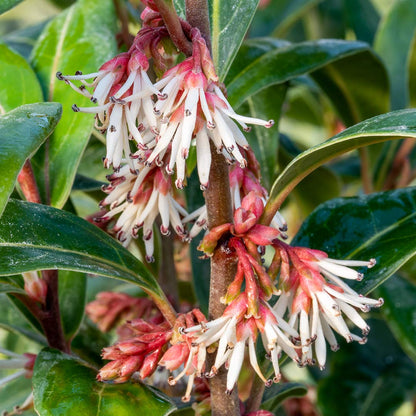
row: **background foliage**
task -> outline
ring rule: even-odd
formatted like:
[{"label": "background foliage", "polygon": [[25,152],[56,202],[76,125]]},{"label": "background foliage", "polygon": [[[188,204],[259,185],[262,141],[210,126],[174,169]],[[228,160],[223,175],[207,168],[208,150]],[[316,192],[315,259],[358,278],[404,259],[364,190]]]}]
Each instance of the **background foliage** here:
[{"label": "background foliage", "polygon": [[[290,225],[289,234],[297,243],[324,250],[335,258],[376,258],[378,263],[356,287],[366,293],[373,290],[385,299],[384,307],[373,313],[368,345],[342,345],[339,353],[330,355],[326,371],[299,369],[288,363],[283,370],[287,382],[266,392],[262,406],[280,415],[290,414],[301,401],[286,398],[301,396],[308,392],[308,401],[320,415],[413,415],[416,390],[416,285],[413,257],[416,250],[415,199],[416,155],[413,139],[416,135],[416,111],[409,109],[416,101],[416,3],[412,0],[294,0],[244,1],[209,0],[214,62],[228,89],[230,103],[241,113],[276,121],[276,127],[267,131],[254,128],[248,137],[261,166],[264,183],[271,195],[268,208],[283,204],[283,213]],[[140,384],[109,386],[93,381],[101,348],[112,343],[84,317],[84,302],[107,288],[142,295],[141,288],[163,296],[156,279],[157,267],[142,264],[140,243],[128,251],[82,218],[96,212],[104,173],[100,163],[105,147],[89,115],[71,112],[72,103],[86,104],[63,83],[56,83],[55,72],[73,73],[77,70],[92,72],[117,52],[116,34],[120,31],[112,0],[34,0],[28,1],[4,0],[0,2],[0,128],[0,212],[6,207],[0,223],[0,346],[14,351],[39,353],[33,377],[35,408],[39,415],[61,415],[61,407],[80,414],[126,414],[139,406],[147,414],[165,415],[176,407],[164,394]],[[38,324],[11,294],[22,293],[22,282],[15,274],[30,270],[60,268],[60,299],[65,333],[75,353],[85,361],[44,348],[47,343]],[[196,299],[203,310],[207,306],[208,263],[198,259],[192,242],[191,263],[177,247],[179,284],[182,300]],[[30,156],[46,207],[18,201],[23,198],[15,180],[25,160]],[[22,402],[32,389],[30,380],[17,379],[0,389],[0,410],[9,410]],[[199,206],[202,197],[194,173],[189,180],[188,207]],[[127,3],[132,34],[138,29],[138,0]],[[179,13],[184,15],[184,1],[174,1]],[[190,408],[177,414],[194,414]],[[1,369],[0,377],[10,374]]]}]

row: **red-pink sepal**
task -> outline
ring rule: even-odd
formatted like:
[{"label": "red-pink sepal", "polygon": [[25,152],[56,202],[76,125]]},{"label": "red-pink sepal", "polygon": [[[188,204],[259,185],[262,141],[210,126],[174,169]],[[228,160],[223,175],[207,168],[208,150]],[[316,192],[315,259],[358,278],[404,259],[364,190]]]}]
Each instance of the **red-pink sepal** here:
[{"label": "red-pink sepal", "polygon": [[182,342],[174,345],[169,348],[162,357],[160,361],[159,360],[159,365],[166,367],[167,370],[172,371],[178,368],[187,361],[190,351],[188,344],[184,342]]},{"label": "red-pink sepal", "polygon": [[266,410],[257,410],[259,411],[254,411],[249,413],[245,413],[244,416],[274,416],[274,413],[271,412]]},{"label": "red-pink sepal", "polygon": [[238,262],[237,265],[237,271],[235,277],[233,281],[228,287],[227,292],[225,296],[221,298],[221,302],[225,304],[229,304],[232,301],[237,298],[241,291],[241,287],[244,281],[244,271],[242,265],[242,263]]},{"label": "red-pink sepal", "polygon": [[254,213],[243,208],[240,207],[234,211],[234,234],[241,235],[246,233],[256,224],[258,219]]},{"label": "red-pink sepal", "polygon": [[205,235],[202,241],[198,247],[198,250],[203,251],[207,256],[212,256],[215,249],[220,239],[225,233],[229,232],[231,228],[231,224],[227,223],[213,228],[209,231],[209,233]]},{"label": "red-pink sepal", "polygon": [[161,356],[162,352],[162,347],[159,347],[159,348],[152,352],[151,354],[147,355],[144,361],[140,371],[140,375],[141,379],[143,379],[153,374],[157,367],[157,365]]},{"label": "red-pink sepal", "polygon": [[247,238],[257,245],[264,246],[272,244],[276,240],[280,234],[279,230],[271,227],[259,224],[254,225],[246,234]]},{"label": "red-pink sepal", "polygon": [[238,321],[244,317],[246,315],[248,302],[247,299],[245,292],[243,292],[233,301],[228,305],[224,311],[223,316],[234,316],[236,319]]},{"label": "red-pink sepal", "polygon": [[264,204],[262,200],[255,191],[251,191],[242,199],[241,204],[242,208],[246,209],[244,210],[250,211],[255,215],[257,219],[259,219],[263,213],[264,209]]},{"label": "red-pink sepal", "polygon": [[24,288],[28,296],[32,299],[43,304],[45,303],[48,288],[46,283],[39,275],[37,271],[26,272],[22,273],[24,281]]}]

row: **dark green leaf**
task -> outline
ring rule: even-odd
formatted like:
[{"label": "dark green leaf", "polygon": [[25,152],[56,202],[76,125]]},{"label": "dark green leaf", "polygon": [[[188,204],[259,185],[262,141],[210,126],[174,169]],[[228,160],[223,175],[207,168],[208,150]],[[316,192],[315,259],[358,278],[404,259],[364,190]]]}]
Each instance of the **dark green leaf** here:
[{"label": "dark green leaf", "polygon": [[293,397],[300,397],[304,396],[307,392],[307,388],[305,385],[298,383],[284,383],[282,384],[273,384],[270,388],[266,389],[263,396],[262,401],[261,409],[267,410],[271,412],[275,412],[282,402],[288,398]]},{"label": "dark green leaf", "polygon": [[0,222],[0,275],[9,275],[31,270],[60,269],[98,274],[123,280],[134,283],[160,297],[164,297],[162,290],[144,265],[118,242],[109,236],[97,227],[82,219],[70,213],[46,206],[11,200],[8,205]]},{"label": "dark green leaf", "polygon": [[280,118],[282,106],[286,95],[287,87],[286,83],[269,87],[253,95],[247,99],[246,104],[247,112],[249,116],[266,120],[272,119],[276,122],[272,128],[268,129],[258,126],[252,126],[252,132],[247,137],[251,146],[255,153],[260,165],[263,183],[266,188],[269,190],[278,170],[278,152],[279,142],[278,123]]},{"label": "dark green leaf", "polygon": [[78,330],[84,315],[86,296],[86,284],[87,280],[85,274],[71,271],[61,270],[59,273],[59,300],[63,329],[67,339],[72,339]]},{"label": "dark green leaf", "polygon": [[46,21],[45,21],[38,24],[13,31],[6,34],[2,39],[8,46],[17,52],[26,59],[29,59],[29,57],[37,39],[47,23]]},{"label": "dark green leaf", "polygon": [[144,415],[161,416],[168,414],[174,407],[163,394],[150,389],[141,383],[112,384],[100,383],[95,380],[96,374],[95,370],[87,367],[72,357],[52,349],[45,349],[38,355],[35,365],[33,379],[35,409],[41,416],[51,416],[75,414],[85,416],[129,416],[139,412]]},{"label": "dark green leaf", "polygon": [[242,42],[255,13],[259,0],[236,0],[232,1],[226,0],[211,0],[210,3],[212,51],[212,57],[220,80],[224,80],[230,66]]},{"label": "dark green leaf", "polygon": [[387,74],[382,62],[371,50],[365,50],[361,52],[338,60],[316,71],[311,74],[312,78],[318,83],[324,93],[327,94],[345,125],[350,126],[366,119],[389,111],[389,82]]},{"label": "dark green leaf", "polygon": [[1,328],[16,334],[22,334],[27,338],[36,342],[42,345],[47,345],[46,340],[41,334],[30,325],[21,313],[11,301],[5,294],[0,293],[0,328]]},{"label": "dark green leaf", "polygon": [[385,302],[381,312],[384,316],[390,328],[401,346],[413,361],[416,361],[416,328],[415,324],[416,316],[416,286],[410,282],[396,275],[394,276],[378,288],[378,292],[383,298]]},{"label": "dark green leaf", "polygon": [[381,416],[391,416],[400,405],[405,402],[416,389],[416,370],[413,364],[404,354],[382,321],[374,320],[369,322],[371,329],[368,342],[365,346],[357,343],[343,344],[339,352],[331,356],[331,371],[329,375],[321,380],[318,386],[318,404],[323,416]]},{"label": "dark green leaf", "polygon": [[262,55],[245,68],[237,75],[233,79],[228,86],[229,95],[231,96],[230,102],[233,106],[237,107],[249,97],[258,91],[271,85],[285,82],[291,79],[316,70],[335,61],[350,55],[356,54],[368,49],[368,45],[361,42],[351,42],[339,40],[318,40],[299,43],[276,49]]},{"label": "dark green leaf", "polygon": [[26,105],[11,111],[0,117],[0,153],[1,157],[0,170],[0,176],[2,179],[0,187],[0,216],[14,187],[18,174],[27,158],[31,157],[33,154],[51,133],[59,120],[62,110],[61,105],[56,103],[40,103]]},{"label": "dark green leaf", "polygon": [[[80,70],[84,73],[95,72],[102,64],[116,53],[115,35],[116,27],[116,17],[111,0],[81,0],[57,16],[45,29],[34,50],[32,58],[33,65],[38,75],[46,97],[49,101],[53,100],[61,102],[63,106],[63,114],[62,119],[41,155],[37,156],[38,169],[43,173],[39,173],[39,184],[46,188],[44,175],[49,176],[50,194],[50,204],[57,207],[63,207],[69,195],[78,165],[91,133],[94,122],[92,115],[72,112],[71,107],[74,102],[81,106],[92,105],[87,98],[76,93],[63,82],[56,79],[56,72],[60,71],[65,74],[73,74],[76,70]],[[44,195],[48,194],[47,190],[43,189]]]},{"label": "dark green leaf", "polygon": [[1,14],[14,7],[22,1],[23,0],[2,0],[0,3],[0,14]]},{"label": "dark green leaf", "polygon": [[273,31],[273,35],[277,37],[282,37],[293,24],[299,19],[312,7],[322,0],[272,0],[264,9],[260,9],[256,12],[250,32],[251,36],[265,36],[270,35]]},{"label": "dark green leaf", "polygon": [[358,40],[364,41],[370,44],[372,44],[379,22],[380,18],[379,14],[370,0],[344,0],[344,5],[347,23],[354,31]]},{"label": "dark green leaf", "polygon": [[409,50],[415,33],[416,23],[416,2],[413,0],[402,0],[404,1],[395,2],[388,14],[379,27],[375,41],[375,50],[382,58],[386,66],[390,77],[391,93],[391,105],[392,109],[398,109],[406,107],[409,101],[408,84],[408,75],[407,71],[408,67]]},{"label": "dark green leaf", "polygon": [[25,59],[13,51],[6,45],[0,43],[0,71],[2,75],[0,79],[0,115],[5,113],[19,106],[26,104],[39,102],[43,101],[42,90],[34,72]]},{"label": "dark green leaf", "polygon": [[344,258],[366,260],[374,257],[378,263],[372,268],[365,271],[365,278],[360,282],[352,282],[351,286],[361,293],[368,293],[387,279],[412,257],[416,254],[416,188],[407,188],[393,191],[372,194],[365,196],[335,199],[323,204],[312,213],[301,227],[294,241],[295,244],[325,251],[333,258]]},{"label": "dark green leaf", "polygon": [[404,137],[416,137],[416,110],[401,110],[381,115],[364,121],[343,131],[337,135],[323,143],[307,150],[294,159],[284,170],[275,181],[272,188],[269,201],[265,209],[265,213],[264,217],[265,221],[269,220],[295,186],[311,172],[321,165],[337,156],[360,147],[367,145]]}]

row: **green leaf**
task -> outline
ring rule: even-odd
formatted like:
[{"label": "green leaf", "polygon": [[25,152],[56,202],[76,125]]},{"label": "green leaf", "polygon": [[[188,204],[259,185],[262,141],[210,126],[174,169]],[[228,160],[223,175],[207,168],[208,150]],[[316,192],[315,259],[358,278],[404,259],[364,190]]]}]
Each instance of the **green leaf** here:
[{"label": "green leaf", "polygon": [[373,257],[378,262],[373,268],[366,270],[364,279],[360,282],[353,281],[349,285],[361,293],[366,294],[386,280],[411,258],[416,254],[416,188],[407,188],[398,190],[378,193],[356,197],[335,199],[321,205],[310,215],[300,229],[294,241],[295,245],[305,246],[326,251],[331,258],[368,260]]},{"label": "green leaf", "polygon": [[274,384],[269,388],[265,390],[262,400],[261,409],[267,410],[271,412],[275,412],[285,399],[292,397],[300,397],[304,396],[307,392],[307,387],[300,383],[290,382],[292,383]]},{"label": "green leaf", "polygon": [[379,58],[370,50],[364,50],[359,53],[340,59],[312,73],[311,75],[331,101],[335,107],[340,117],[346,126],[350,126],[366,119],[389,111],[389,82],[387,72]]},{"label": "green leaf", "polygon": [[0,82],[0,114],[3,114],[21,105],[43,101],[42,92],[38,81],[34,72],[25,59],[5,45],[0,43],[0,71],[2,75]]},{"label": "green leaf", "polygon": [[64,333],[67,339],[72,339],[77,332],[82,321],[84,314],[86,298],[86,288],[87,280],[85,274],[71,271],[61,270],[59,273],[59,303]]},{"label": "green leaf", "polygon": [[145,290],[163,298],[163,293],[156,281],[144,265],[118,242],[97,227],[82,219],[70,213],[47,206],[18,201],[11,199],[0,222],[0,275],[9,275],[31,270],[57,269],[70,270],[101,275],[116,278],[137,284]]},{"label": "green leaf", "polygon": [[74,102],[81,106],[92,105],[87,98],[76,93],[68,86],[56,78],[56,72],[60,71],[65,74],[72,74],[77,70],[81,70],[85,74],[97,71],[99,67],[116,53],[115,33],[116,29],[116,14],[111,0],[81,0],[60,14],[46,27],[33,52],[32,62],[40,80],[45,96],[49,101],[53,100],[61,102],[63,106],[63,114],[61,122],[43,150],[42,154],[37,157],[37,164],[39,171],[39,183],[42,187],[44,196],[50,195],[50,204],[59,208],[63,207],[69,195],[78,165],[91,133],[94,122],[92,115],[72,112],[71,107]]},{"label": "green leaf", "polygon": [[95,380],[96,374],[95,370],[85,366],[74,358],[58,351],[46,348],[39,353],[35,365],[33,378],[35,410],[42,416],[52,416],[74,414],[86,416],[129,416],[138,412],[144,415],[161,416],[168,414],[175,408],[163,394],[140,383],[113,384],[101,383]]},{"label": "green leaf", "polygon": [[2,41],[15,51],[17,52],[26,59],[29,59],[32,50],[38,37],[39,37],[44,28],[48,21],[44,21],[35,25],[27,27],[10,32],[6,34],[2,37]]},{"label": "green leaf", "polygon": [[26,159],[31,157],[33,154],[51,133],[59,120],[62,110],[61,105],[57,103],[41,103],[25,105],[12,111],[0,117],[0,153],[1,157],[0,170],[0,176],[2,180],[0,187],[0,216],[3,211],[9,197],[14,188],[17,177]]},{"label": "green leaf", "polygon": [[295,186],[311,172],[321,165],[337,156],[360,147],[393,139],[399,139],[405,137],[416,137],[416,110],[399,110],[393,112],[374,117],[357,124],[343,131],[337,135],[323,143],[313,147],[302,153],[291,162],[278,177],[274,183],[271,191],[269,200],[265,208],[264,221],[269,221],[285,199]]},{"label": "green leaf", "polygon": [[299,19],[311,8],[322,0],[272,0],[269,5],[257,11],[253,20],[252,26],[250,29],[250,35],[254,37],[261,36],[265,36],[270,35],[273,31],[273,35],[277,37],[283,37],[291,26]]},{"label": "green leaf", "polygon": [[232,1],[226,0],[211,0],[209,3],[210,8],[211,22],[212,57],[220,80],[224,80],[230,66],[242,42],[255,13],[259,0],[236,0]]},{"label": "green leaf", "polygon": [[23,0],[2,0],[0,3],[0,14],[1,14],[14,7],[22,1]]},{"label": "green leaf", "polygon": [[321,380],[318,386],[318,403],[322,416],[381,416],[392,416],[399,406],[408,399],[410,399],[416,388],[416,375],[415,366],[403,353],[383,322],[378,320],[370,320],[371,331],[367,345],[361,345],[357,343],[343,344],[339,352],[331,356],[331,372]]},{"label": "green leaf", "polygon": [[242,112],[252,117],[259,118],[266,120],[273,119],[276,124],[271,128],[267,129],[260,126],[253,126],[251,134],[246,136],[260,164],[263,183],[266,189],[270,189],[278,169],[278,155],[279,141],[278,124],[280,117],[283,103],[286,96],[287,88],[287,84],[282,84],[269,87],[248,98],[246,102],[246,106],[247,110]]},{"label": "green leaf", "polygon": [[21,313],[7,296],[8,295],[0,293],[0,328],[16,334],[20,334],[25,336],[25,337],[38,343],[42,345],[47,345],[46,339],[31,325]]},{"label": "green leaf", "polygon": [[415,33],[416,23],[416,3],[412,0],[404,0],[394,3],[385,19],[381,23],[378,30],[375,41],[375,50],[382,58],[386,66],[390,77],[391,93],[391,105],[392,109],[398,109],[406,107],[409,101],[407,64],[409,56],[409,51]]},{"label": "green leaf", "polygon": [[371,1],[372,0],[343,0],[347,24],[354,30],[357,39],[372,44],[379,22],[380,18],[379,14]]},{"label": "green leaf", "polygon": [[407,280],[395,275],[378,288],[378,292],[383,298],[385,302],[380,311],[385,318],[391,330],[404,351],[416,362],[416,328],[415,324],[416,318],[416,286]]},{"label": "green leaf", "polygon": [[237,107],[249,97],[258,91],[271,85],[285,82],[291,79],[316,70],[337,60],[363,51],[368,50],[368,45],[361,42],[352,42],[340,40],[321,40],[317,41],[309,41],[290,45],[267,52],[255,60],[249,65],[241,70],[239,74],[235,76],[228,86],[229,95],[233,98],[230,101],[231,105]]}]

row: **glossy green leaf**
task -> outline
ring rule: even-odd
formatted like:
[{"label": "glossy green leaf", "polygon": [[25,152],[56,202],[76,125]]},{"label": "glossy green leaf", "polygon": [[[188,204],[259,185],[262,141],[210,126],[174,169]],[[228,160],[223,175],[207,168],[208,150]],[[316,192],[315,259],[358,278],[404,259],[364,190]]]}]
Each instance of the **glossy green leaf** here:
[{"label": "glossy green leaf", "polygon": [[368,322],[371,329],[367,345],[361,345],[357,343],[344,344],[338,352],[331,355],[331,372],[321,380],[318,386],[318,403],[322,416],[381,416],[393,416],[398,407],[411,397],[416,389],[416,369],[412,362],[402,351],[382,321],[374,320]]},{"label": "glossy green leaf", "polygon": [[252,132],[246,136],[260,164],[263,185],[269,190],[278,170],[278,158],[279,138],[278,125],[284,100],[287,92],[287,84],[281,85],[275,85],[262,90],[248,98],[242,112],[252,117],[258,118],[266,120],[273,119],[276,124],[271,128],[267,129],[260,126],[252,126]]},{"label": "glossy green leaf", "polygon": [[14,188],[17,177],[26,159],[32,156],[33,154],[51,133],[55,127],[61,115],[61,105],[57,103],[40,103],[26,105],[11,111],[0,117],[0,176],[2,179],[0,186],[0,214],[2,213],[9,197]]},{"label": "glossy green leaf", "polygon": [[59,300],[61,316],[65,337],[68,339],[72,339],[77,332],[82,321],[84,314],[86,298],[86,286],[87,282],[86,275],[82,273],[78,273],[73,271],[61,270],[59,273]]},{"label": "glossy green leaf", "polygon": [[38,179],[45,197],[49,194],[51,205],[61,208],[65,203],[69,195],[78,165],[91,133],[94,122],[93,118],[90,114],[74,113],[70,107],[76,102],[80,106],[94,105],[86,98],[78,94],[63,82],[56,79],[56,72],[60,71],[65,74],[72,74],[79,69],[85,74],[97,71],[102,64],[116,54],[115,34],[116,28],[116,14],[111,0],[80,0],[55,18],[45,29],[32,54],[32,63],[39,77],[46,99],[62,102],[63,108],[63,115],[61,121],[42,152],[37,158],[37,166],[40,172]]},{"label": "glossy green leaf", "polygon": [[161,416],[168,414],[175,408],[163,394],[140,383],[113,384],[101,383],[95,380],[96,374],[95,370],[87,367],[72,357],[53,349],[45,349],[39,353],[35,365],[33,378],[35,410],[42,416],[53,416],[70,414],[88,416],[129,416],[139,412],[144,415]]},{"label": "glossy green leaf", "polygon": [[285,199],[295,186],[311,172],[321,165],[337,156],[360,147],[389,140],[405,137],[416,137],[416,110],[400,110],[374,117],[357,124],[343,131],[337,135],[323,143],[307,150],[294,159],[284,170],[275,181],[273,185],[268,203],[265,209],[264,220],[265,222],[269,221]]},{"label": "glossy green leaf", "polygon": [[343,2],[348,26],[351,27],[356,35],[357,39],[372,44],[379,23],[380,17],[378,12],[371,0],[344,0]]},{"label": "glossy green leaf", "polygon": [[285,383],[274,384],[269,388],[265,390],[262,400],[261,409],[267,410],[271,412],[275,412],[281,405],[284,400],[291,397],[300,397],[304,396],[307,392],[307,387],[300,383],[289,382]]},{"label": "glossy green leaf", "polygon": [[267,6],[258,10],[253,20],[252,26],[250,29],[250,36],[266,36],[272,34],[277,37],[283,37],[289,28],[311,8],[322,0],[272,0]]},{"label": "glossy green leaf", "polygon": [[26,59],[29,59],[32,50],[34,46],[36,41],[40,35],[48,21],[44,21],[35,25],[15,30],[6,34],[2,37],[2,41],[15,51],[17,52]]},{"label": "glossy green leaf", "polygon": [[224,80],[230,66],[242,42],[255,13],[259,0],[236,0],[232,1],[226,0],[211,0],[209,3],[210,8],[212,49],[212,57],[220,80]]},{"label": "glossy green leaf", "polygon": [[416,320],[416,286],[407,280],[397,275],[394,276],[378,288],[378,294],[383,297],[385,302],[381,311],[394,335],[401,346],[413,361],[416,361],[416,328],[415,324]]},{"label": "glossy green leaf", "polygon": [[353,281],[349,284],[360,293],[368,293],[387,279],[416,254],[416,188],[407,188],[399,190],[377,193],[364,196],[334,199],[323,204],[314,211],[303,224],[295,238],[294,244],[322,250],[327,252],[330,257],[366,260],[374,257],[378,262],[373,268],[366,270],[364,279],[360,282]]},{"label": "glossy green leaf", "polygon": [[2,0],[0,3],[0,14],[1,14],[14,7],[22,1],[23,0]]},{"label": "glossy green leaf", "polygon": [[26,104],[39,102],[43,101],[42,90],[34,72],[25,59],[13,51],[6,45],[0,43],[0,72],[2,76],[0,79],[0,115],[5,113],[19,106]]},{"label": "glossy green leaf", "polygon": [[26,294],[26,293],[23,288],[22,288],[15,282],[10,278],[6,276],[1,276],[0,279],[0,293],[15,293]]},{"label": "glossy green leaf", "polygon": [[290,45],[276,49],[264,54],[255,60],[249,65],[241,70],[239,74],[235,76],[228,86],[229,95],[234,98],[229,102],[234,106],[237,107],[249,97],[258,91],[271,85],[285,82],[291,79],[316,70],[335,61],[350,55],[356,54],[368,49],[368,45],[361,42],[351,42],[340,40],[320,40],[316,41],[309,41]]},{"label": "glossy green leaf", "polygon": [[0,328],[16,334],[20,334],[27,338],[36,342],[42,345],[47,345],[46,340],[26,319],[16,307],[6,294],[0,292]]},{"label": "glossy green leaf", "polygon": [[70,213],[43,205],[11,200],[8,205],[0,222],[0,275],[9,275],[31,270],[56,269],[70,270],[101,275],[116,278],[137,284],[145,290],[161,297],[165,296],[153,277],[142,263],[119,243],[97,227],[82,219]]},{"label": "glossy green leaf", "polygon": [[407,68],[408,68],[409,51],[415,33],[416,23],[416,2],[413,0],[402,0],[394,4],[386,17],[379,26],[375,41],[375,50],[382,58],[387,68],[390,77],[391,93],[391,105],[392,109],[398,109],[406,107],[409,101]]},{"label": "glossy green leaf", "polygon": [[346,126],[350,126],[366,119],[389,111],[389,81],[388,76],[383,64],[377,56],[370,50],[365,50],[361,52],[338,60],[312,73],[311,75],[331,101],[335,107],[340,118]]}]

